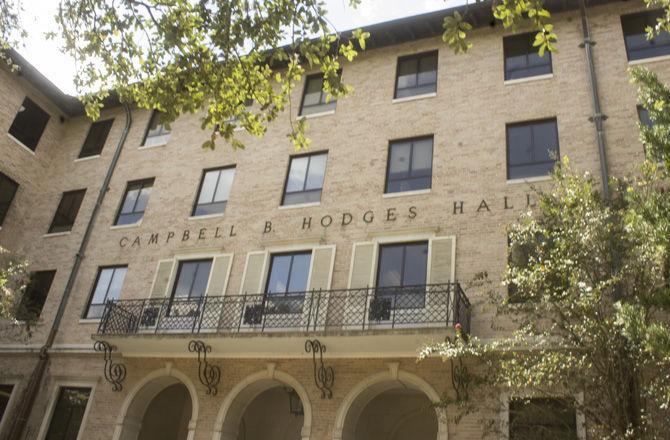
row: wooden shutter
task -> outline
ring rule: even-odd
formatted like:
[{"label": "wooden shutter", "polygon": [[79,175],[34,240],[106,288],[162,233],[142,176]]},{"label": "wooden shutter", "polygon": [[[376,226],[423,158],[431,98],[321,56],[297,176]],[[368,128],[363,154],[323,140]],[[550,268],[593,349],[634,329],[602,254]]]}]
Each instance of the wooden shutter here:
[{"label": "wooden shutter", "polygon": [[329,290],[331,285],[334,260],[336,248],[334,245],[314,248],[312,256],[312,264],[309,283],[308,290]]},{"label": "wooden shutter", "polygon": [[430,284],[439,284],[453,282],[455,277],[455,237],[452,236],[448,237],[438,237],[430,240]]},{"label": "wooden shutter", "polygon": [[173,272],[174,260],[162,260],[158,262],[155,276],[150,295],[151,298],[158,298],[166,296]]},{"label": "wooden shutter", "polygon": [[352,253],[352,261],[350,273],[349,288],[362,288],[373,285],[373,274],[375,251],[375,244],[372,242],[362,242],[358,243],[354,243]]},{"label": "wooden shutter", "polygon": [[246,294],[253,295],[262,293],[262,287],[261,285],[264,279],[265,267],[268,254],[266,251],[256,251],[247,253],[247,258],[243,280],[241,286],[240,294]]},{"label": "wooden shutter", "polygon": [[233,258],[233,254],[227,254],[214,257],[209,282],[206,293],[207,296],[220,296],[225,295]]}]

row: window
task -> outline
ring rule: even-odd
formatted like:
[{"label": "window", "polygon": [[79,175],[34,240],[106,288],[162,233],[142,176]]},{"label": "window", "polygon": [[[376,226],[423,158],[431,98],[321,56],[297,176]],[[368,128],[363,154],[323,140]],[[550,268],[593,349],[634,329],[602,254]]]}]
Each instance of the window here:
[{"label": "window", "polygon": [[14,138],[34,152],[50,118],[49,114],[42,109],[33,101],[26,97],[23,102],[9,130],[9,134]]},{"label": "window", "polygon": [[305,82],[305,86],[299,114],[302,116],[307,115],[326,112],[335,110],[337,102],[335,98],[327,99],[327,94],[323,89],[323,74],[307,75]]},{"label": "window", "polygon": [[57,233],[70,231],[72,229],[86,191],[86,189],[82,189],[80,190],[71,191],[63,193],[63,194],[48,232],[51,233]]},{"label": "window", "polygon": [[173,299],[195,299],[203,297],[206,291],[212,264],[212,259],[205,259],[201,260],[194,260],[180,261],[172,294]]},{"label": "window", "polygon": [[43,271],[33,272],[30,276],[30,280],[21,299],[20,314],[17,318],[23,320],[27,320],[39,316],[42,310],[55,275],[55,270]]},{"label": "window", "polygon": [[562,399],[542,398],[532,398],[530,399],[512,399],[509,403],[509,440],[528,440],[541,438],[549,440],[559,440],[578,439],[576,425],[576,410]]},{"label": "window", "polygon": [[525,33],[525,34],[510,36],[503,39],[505,63],[505,80],[510,80],[548,74],[552,74],[552,62],[551,53],[547,51],[542,57],[538,53],[538,48],[533,46],[535,35],[534,33]]},{"label": "window", "polygon": [[312,256],[312,252],[297,252],[272,255],[270,262],[270,270],[266,287],[265,288],[265,294],[269,299],[275,313],[300,313],[302,310],[303,300],[307,286],[307,280],[309,277],[309,267]]},{"label": "window", "polygon": [[3,223],[7,213],[10,207],[19,185],[14,181],[10,178],[4,174],[0,172],[0,228]]},{"label": "window", "polygon": [[385,193],[392,193],[417,190],[430,189],[432,177],[433,136],[428,137],[390,142],[389,149]]},{"label": "window", "polygon": [[154,109],[142,143],[142,146],[146,147],[162,145],[166,144],[169,139],[171,132],[164,120],[162,113]]},{"label": "window", "polygon": [[114,120],[112,119],[94,122],[90,127],[86,138],[79,155],[80,158],[90,157],[100,155],[112,126]]},{"label": "window", "polygon": [[653,126],[653,122],[650,117],[647,109],[640,105],[638,105],[637,108],[638,116],[640,123],[644,126],[648,127],[652,127]]},{"label": "window", "polygon": [[143,217],[148,201],[154,181],[154,178],[148,179],[128,183],[124,197],[115,221],[115,225],[122,225],[135,224],[141,221]]},{"label": "window", "polygon": [[192,212],[193,216],[220,214],[224,213],[230,195],[235,173],[235,167],[228,167],[208,170],[204,170],[196,202]]},{"label": "window", "polygon": [[399,58],[397,66],[396,83],[394,98],[402,98],[432,93],[436,93],[437,77],[437,69],[438,51],[419,54]]},{"label": "window", "polygon": [[380,245],[377,275],[377,285],[376,300],[388,303],[386,308],[423,308],[425,299],[425,289],[427,273],[428,241],[421,242]]},{"label": "window", "polygon": [[14,386],[7,384],[0,384],[0,422],[2,421],[8,406]]},{"label": "window", "polygon": [[59,393],[51,419],[46,437],[49,440],[76,440],[78,436],[86,409],[91,390],[90,388],[72,387],[61,387]]},{"label": "window", "polygon": [[670,54],[670,34],[664,32],[651,40],[647,39],[646,27],[654,27],[657,23],[657,18],[661,17],[663,13],[661,9],[656,11],[646,11],[622,16],[621,19],[628,60],[631,61],[662,56]]},{"label": "window", "polygon": [[320,202],[323,185],[327,159],[327,152],[307,155],[297,156],[291,158],[282,202],[282,205],[291,205],[305,203],[313,203]]},{"label": "window", "polygon": [[542,176],[548,175],[552,170],[559,156],[559,149],[557,123],[556,118],[546,120],[511,124],[507,124],[507,179],[517,179]]},{"label": "window", "polygon": [[83,318],[90,319],[98,319],[102,317],[106,302],[110,300],[117,300],[120,296],[128,266],[112,266],[110,267],[103,267],[99,268],[97,276],[92,293],[91,292],[89,303]]}]

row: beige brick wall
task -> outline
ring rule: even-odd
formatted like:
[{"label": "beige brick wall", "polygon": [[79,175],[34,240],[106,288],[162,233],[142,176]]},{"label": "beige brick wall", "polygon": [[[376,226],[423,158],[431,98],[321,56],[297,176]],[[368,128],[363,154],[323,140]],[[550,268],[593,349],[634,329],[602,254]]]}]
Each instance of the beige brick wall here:
[{"label": "beige brick wall", "polygon": [[[298,242],[337,245],[332,287],[347,288],[352,244],[391,232],[426,230],[456,237],[456,278],[466,284],[478,272],[487,272],[496,283],[507,259],[505,227],[524,209],[529,185],[506,183],[505,123],[556,116],[561,154],[568,154],[577,168],[599,175],[589,87],[578,11],[556,15],[554,20],[560,40],[553,61],[554,78],[512,85],[504,85],[501,29],[476,29],[470,54],[456,56],[437,38],[371,50],[344,68],[344,78],[356,91],[338,103],[335,114],[309,120],[312,150],[328,150],[329,155],[321,206],[279,210],[289,157],[295,150],[286,137],[290,115],[282,115],[262,140],[241,134],[248,148],[235,152],[221,141],[214,152],[200,148],[208,133],[201,132],[197,115],[185,115],[172,124],[172,136],[165,147],[139,149],[150,113],[141,109],[133,112],[133,124],[97,220],[57,338],[57,346],[90,346],[97,324],[79,322],[100,265],[129,264],[122,298],[148,298],[157,260],[188,252],[223,252],[235,254],[226,294],[238,294],[247,252]],[[28,344],[39,347],[43,343],[58,306],[77,249],[124,124],[122,109],[108,110],[103,117],[116,117],[101,158],[75,162],[90,123],[82,117],[59,122],[59,111],[22,80],[0,71],[0,132],[6,132],[26,93],[53,115],[34,156],[5,136],[0,136],[0,169],[22,185],[0,233],[0,244],[26,254],[35,270],[58,269],[37,330]],[[611,172],[617,175],[629,172],[644,158],[637,132],[636,94],[627,74],[628,67],[619,15],[644,8],[640,0],[590,9],[602,108],[607,117],[605,132]],[[393,198],[382,198],[389,140],[428,134],[434,134],[433,180],[430,194]],[[439,48],[437,97],[392,104],[397,56]],[[223,218],[188,220],[203,169],[234,164],[237,168],[230,199]],[[314,425],[316,439],[327,439],[333,415],[347,389],[367,375],[385,368],[386,359],[333,360],[338,376],[333,401],[323,401],[312,395],[320,423]],[[156,177],[142,225],[124,229],[110,229],[128,180]],[[219,404],[203,404],[212,400],[219,402],[236,382],[249,373],[264,368],[263,359],[239,361],[222,360],[224,378],[217,398],[202,395],[198,437],[207,439]],[[84,439],[108,438],[124,395],[112,393],[106,383],[100,382]],[[87,192],[71,235],[44,237],[62,192],[85,187]],[[59,356],[52,365],[51,376],[80,370],[97,377],[103,368],[99,357]],[[492,310],[486,306],[486,292],[465,288],[475,306],[472,332],[481,337],[491,337]],[[428,380],[440,393],[449,389],[445,371],[439,362],[415,365],[413,359],[402,359],[402,366]],[[147,372],[164,365],[165,359],[128,359],[128,389]],[[297,376],[312,393],[310,362],[283,360],[277,366]],[[0,358],[0,370],[22,375],[33,358]],[[463,424],[450,427],[456,438],[467,438],[479,429],[476,418],[468,418]],[[646,65],[670,82],[670,60]],[[119,247],[120,239],[139,236],[143,239],[140,247]],[[193,360],[175,360],[175,364],[195,378]],[[354,222],[345,228],[337,224],[342,212],[354,214]],[[210,238],[219,226],[225,238],[197,240],[201,227]],[[322,229],[318,220],[326,214],[334,217],[333,225]],[[148,234],[160,232],[161,245],[147,245]],[[385,212],[396,207],[399,219],[385,222]],[[371,209],[376,217],[370,225],[363,222],[362,214]],[[302,217],[313,217],[311,230],[302,231]],[[463,201],[465,213],[453,215],[453,203]],[[265,220],[272,221],[275,231],[263,235]],[[411,220],[404,214],[414,205],[419,215]],[[297,86],[292,100],[299,103],[302,86]],[[476,212],[482,198],[491,210]],[[21,343],[5,334],[3,345]],[[189,241],[180,240],[185,228],[191,231]],[[176,232],[173,240],[163,243],[168,231]],[[235,225],[236,237],[226,236],[231,225]],[[504,196],[515,209],[504,210]],[[31,424],[38,424],[39,410]]]}]

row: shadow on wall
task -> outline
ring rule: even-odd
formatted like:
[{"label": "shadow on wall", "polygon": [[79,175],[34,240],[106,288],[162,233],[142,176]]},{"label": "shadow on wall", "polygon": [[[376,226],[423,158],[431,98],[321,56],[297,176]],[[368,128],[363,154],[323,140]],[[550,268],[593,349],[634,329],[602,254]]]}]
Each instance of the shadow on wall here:
[{"label": "shadow on wall", "polygon": [[238,434],[238,440],[300,440],[304,416],[291,414],[289,395],[283,387],[277,386],[262,392],[248,405],[240,422]]},{"label": "shadow on wall", "polygon": [[142,421],[142,426],[137,440],[186,440],[188,436],[188,425],[191,417],[192,407],[190,396],[187,388],[182,383],[177,383],[169,386],[157,394],[148,406]]}]

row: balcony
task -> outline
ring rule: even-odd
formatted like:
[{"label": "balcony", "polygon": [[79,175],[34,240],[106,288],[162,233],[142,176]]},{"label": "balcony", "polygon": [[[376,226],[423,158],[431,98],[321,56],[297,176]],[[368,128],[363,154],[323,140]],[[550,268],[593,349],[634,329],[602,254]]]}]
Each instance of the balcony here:
[{"label": "balcony", "polygon": [[111,341],[127,354],[144,355],[152,351],[163,354],[176,352],[197,333],[199,339],[208,339],[213,346],[228,355],[278,357],[293,355],[295,346],[302,347],[306,335],[319,335],[320,340],[329,341],[329,351],[336,347],[343,353],[350,352],[354,355],[392,353],[397,356],[413,354],[422,343],[439,341],[452,331],[454,324],[459,323],[467,333],[470,326],[470,303],[459,283],[384,288],[372,288],[302,292],[285,295],[234,295],[188,299],[159,298],[115,300],[107,302],[99,327],[93,338]]}]

